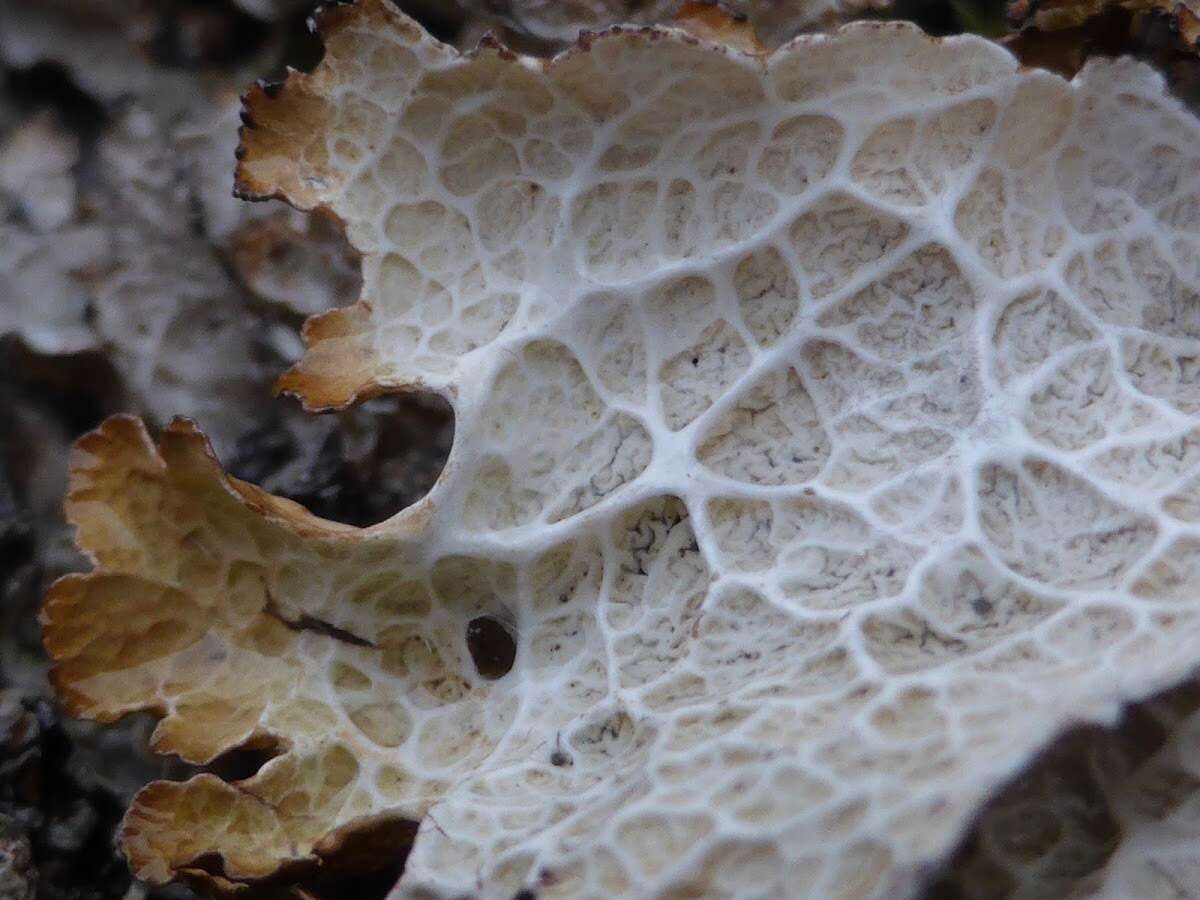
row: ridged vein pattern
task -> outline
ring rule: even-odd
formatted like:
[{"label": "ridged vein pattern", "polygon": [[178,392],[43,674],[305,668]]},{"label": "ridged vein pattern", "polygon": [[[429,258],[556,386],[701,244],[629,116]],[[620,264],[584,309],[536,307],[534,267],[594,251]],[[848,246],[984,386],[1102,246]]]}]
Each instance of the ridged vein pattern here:
[{"label": "ridged vein pattern", "polygon": [[[400,817],[421,823],[396,896],[728,896],[897,897],[913,891],[990,793],[1070,721],[1111,719],[1121,704],[1180,679],[1200,656],[1195,588],[1200,558],[1200,297],[1200,129],[1147,68],[1127,61],[1092,64],[1073,82],[1019,67],[1004,49],[972,37],[936,41],[907,26],[856,26],[753,56],[670,29],[615,30],[543,63],[488,46],[462,57],[377,0],[325,13],[326,58],[315,73],[249,96],[240,190],[335,213],[363,258],[363,301],[309,321],[307,357],[282,382],[316,408],[414,388],[444,394],[456,408],[456,440],[443,476],[426,500],[365,531],[333,525],[222,474],[194,429],[177,422],[154,448],[136,422],[118,418],[79,443],[70,510],[96,571],[59,582],[46,603],[47,636],[63,697],[81,714],[104,719],[147,706],[163,713],[156,746],[201,761],[239,744],[276,742],[282,754],[234,786],[210,776],[147,788],[126,819],[125,846],[142,878],[205,872],[220,884],[251,882],[334,855],[348,834]],[[516,638],[515,665],[500,678],[483,677],[468,652],[469,623],[490,616]]]}]

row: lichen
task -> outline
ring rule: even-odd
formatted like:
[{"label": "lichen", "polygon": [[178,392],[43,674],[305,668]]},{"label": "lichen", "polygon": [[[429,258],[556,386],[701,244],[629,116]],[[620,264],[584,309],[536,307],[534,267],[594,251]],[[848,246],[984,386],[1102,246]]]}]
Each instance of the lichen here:
[{"label": "lichen", "polygon": [[160,713],[155,748],[203,763],[238,745],[276,753],[253,777],[230,784],[210,775],[148,786],[128,813],[122,841],[138,876],[156,883],[185,874],[231,889],[350,863],[346,848],[365,835],[416,835],[397,890],[408,895],[882,896],[912,893],[995,789],[1071,722],[1111,720],[1122,705],[1182,679],[1197,660],[1191,591],[1200,562],[1200,401],[1197,394],[1197,124],[1145,65],[1094,61],[1074,81],[1020,68],[1008,51],[979,38],[930,39],[911,26],[862,24],[762,52],[737,32],[611,28],[546,61],[520,57],[494,42],[461,56],[380,0],[325,11],[326,58],[315,71],[248,94],[238,190],[336,216],[362,259],[362,299],[308,321],[306,356],[279,384],[320,410],[387,393],[436,392],[454,405],[457,432],[445,472],[425,499],[369,529],[336,525],[223,473],[195,427],[178,420],[153,444],[135,419],[114,418],[77,445],[68,510],[95,570],[58,581],[45,602],[45,633],[61,698],[77,714],[106,721],[140,708]]}]

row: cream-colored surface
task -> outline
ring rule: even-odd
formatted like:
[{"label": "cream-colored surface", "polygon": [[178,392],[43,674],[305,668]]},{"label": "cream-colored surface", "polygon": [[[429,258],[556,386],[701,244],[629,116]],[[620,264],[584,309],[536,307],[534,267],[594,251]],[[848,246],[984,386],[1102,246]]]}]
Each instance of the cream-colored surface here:
[{"label": "cream-colored surface", "polygon": [[[609,34],[545,63],[487,47],[463,58],[376,0],[326,12],[327,57],[317,72],[250,95],[239,189],[334,212],[363,256],[363,302],[310,321],[308,356],[282,383],[319,408],[400,389],[438,391],[454,404],[458,429],[445,473],[425,501],[366,531],[334,526],[223,476],[190,426],[173,425],[156,451],[135,422],[118,418],[80,443],[70,510],[97,571],[61,581],[46,603],[47,635],[63,695],[79,713],[104,719],[145,705],[164,712],[157,745],[201,761],[243,741],[278,741],[283,754],[234,787],[210,777],[146,790],[126,821],[126,845],[140,875],[158,881],[220,853],[228,881],[252,880],[327,852],[347,832],[380,816],[421,820],[400,895],[679,896],[897,897],[913,890],[993,790],[1069,722],[1112,718],[1120,704],[1180,679],[1196,661],[1200,509],[1200,299],[1191,289],[1200,265],[1199,127],[1147,68],[1126,62],[1092,64],[1073,82],[1019,68],[1007,51],[975,37],[935,41],[906,26],[857,25],[752,57],[669,28]],[[483,614],[504,622],[518,640],[515,668],[497,681],[480,677],[466,648],[467,623]]]}]

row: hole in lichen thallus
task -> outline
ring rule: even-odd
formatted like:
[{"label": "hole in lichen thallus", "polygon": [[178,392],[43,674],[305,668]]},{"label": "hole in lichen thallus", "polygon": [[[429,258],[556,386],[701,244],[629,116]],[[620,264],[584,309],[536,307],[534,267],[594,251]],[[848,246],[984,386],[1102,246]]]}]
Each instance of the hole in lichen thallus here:
[{"label": "hole in lichen thallus", "polygon": [[466,637],[467,646],[478,674],[485,679],[492,680],[501,678],[512,669],[516,654],[516,642],[508,627],[497,618],[490,616],[480,616],[470,621],[467,626]]},{"label": "hole in lichen thallus", "polygon": [[303,886],[311,896],[324,900],[382,900],[390,896],[403,871],[419,825],[416,821],[404,819],[389,819],[374,823],[372,827],[351,834],[333,854],[323,859],[323,864],[312,877],[304,880]]},{"label": "hole in lichen thallus", "polygon": [[232,474],[301,504],[320,517],[358,527],[380,523],[425,496],[439,477],[448,455],[453,433],[453,416],[448,403],[436,397],[396,397],[375,398],[353,409],[314,423],[314,432],[301,437],[282,418],[248,432],[239,439],[229,468]]},{"label": "hole in lichen thallus", "polygon": [[283,753],[285,749],[280,742],[269,736],[265,736],[226,751],[201,768],[201,771],[209,772],[228,782],[240,781],[253,777],[267,762]]}]

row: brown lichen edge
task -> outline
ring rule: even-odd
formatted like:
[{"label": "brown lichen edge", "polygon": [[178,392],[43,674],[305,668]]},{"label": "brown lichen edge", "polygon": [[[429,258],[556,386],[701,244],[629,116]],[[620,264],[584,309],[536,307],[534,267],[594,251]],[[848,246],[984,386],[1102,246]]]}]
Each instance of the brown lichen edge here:
[{"label": "brown lichen edge", "polygon": [[[40,615],[44,643],[53,662],[49,677],[62,704],[73,716],[111,723],[126,713],[148,708],[144,701],[100,710],[75,685],[89,677],[88,660],[119,652],[111,639],[98,646],[89,641],[95,616],[119,622],[134,635],[141,624],[162,625],[157,615],[166,606],[147,581],[122,571],[128,549],[104,540],[106,502],[117,496],[137,504],[139,477],[194,480],[223,491],[247,512],[305,537],[329,536],[358,531],[351,527],[320,519],[299,505],[223,473],[206,437],[190,419],[177,418],[164,429],[156,447],[139,418],[117,414],[77,440],[70,459],[71,473],[65,513],[77,531],[77,542],[94,564],[92,572],[66,574],[48,589]],[[232,784],[205,772],[183,782],[155,781],[137,793],[120,827],[119,842],[137,878],[159,885],[178,878],[204,884],[222,896],[274,896],[283,885],[302,885],[331,871],[347,874],[370,870],[391,859],[363,849],[387,846],[392,853],[412,840],[417,824],[399,817],[362,816],[326,833],[307,853],[297,852],[281,824],[284,814],[255,791],[262,774]],[[287,739],[254,729],[238,738],[191,734],[181,729],[168,729],[165,717],[151,738],[152,749],[203,765],[229,749],[270,745],[283,753]],[[249,838],[242,854],[233,859],[211,851],[232,818]],[[187,616],[187,593],[167,588],[179,613],[180,639],[188,639],[188,619],[204,624],[201,615]],[[198,805],[226,810],[224,818],[180,814],[180,804]],[[98,604],[88,590],[115,579],[121,589],[108,595],[109,604]],[[160,706],[149,709],[164,717],[168,711]],[[287,778],[286,770],[267,777]]]},{"label": "brown lichen edge", "polygon": [[[321,129],[330,112],[329,104],[321,95],[320,86],[329,74],[320,66],[311,74],[288,68],[284,81],[273,83],[257,81],[243,96],[233,195],[246,201],[282,200],[300,211],[321,213],[342,225],[335,211],[319,201],[308,185],[332,177],[327,167],[295,159],[294,146],[302,139]],[[345,409],[383,393],[371,377],[377,367],[366,327],[371,305],[361,298],[353,304],[308,318],[301,333],[306,350],[303,360],[278,377],[274,392],[298,398],[309,413]],[[401,21],[380,4],[337,1],[320,5],[309,19],[309,28],[327,44],[361,16]]]}]

